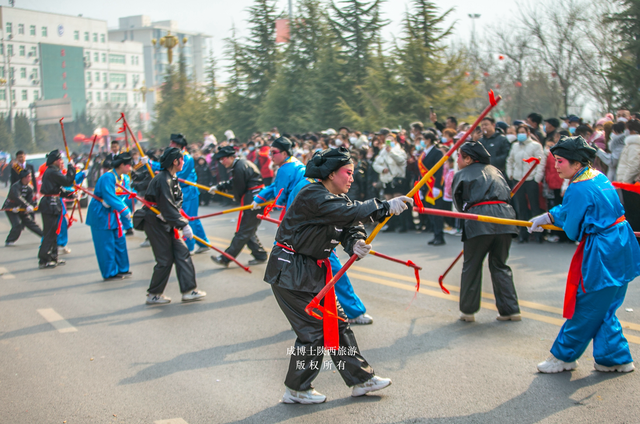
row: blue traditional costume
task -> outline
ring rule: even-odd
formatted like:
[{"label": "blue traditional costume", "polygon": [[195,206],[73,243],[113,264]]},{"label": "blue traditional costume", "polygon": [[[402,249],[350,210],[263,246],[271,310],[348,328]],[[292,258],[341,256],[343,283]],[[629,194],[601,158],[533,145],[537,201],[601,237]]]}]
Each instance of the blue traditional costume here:
[{"label": "blue traditional costume", "polygon": [[[88,210],[86,222],[91,228],[96,255],[101,273],[104,279],[120,279],[129,274],[129,262],[126,241],[124,232],[132,227],[131,212],[122,197],[125,192],[115,184],[124,185],[124,176],[119,176],[115,170],[119,165],[130,163],[131,158],[128,152],[116,156],[113,162],[114,169],[104,174],[97,180],[94,194],[103,200],[101,202],[92,197]],[[105,203],[110,207],[105,207]]]},{"label": "blue traditional costume", "polygon": [[[288,209],[300,190],[305,186],[316,180],[304,178],[306,167],[295,158],[292,155],[279,169],[273,182],[254,197],[254,203],[263,203],[276,197],[282,188],[282,193],[278,199],[278,205],[287,207],[283,212]],[[359,317],[363,316],[366,312],[366,308],[360,298],[356,294],[350,281],[346,273],[334,285],[337,298],[343,308],[345,313],[350,320],[354,320]],[[290,155],[292,145],[290,141],[283,136],[273,142],[272,147],[285,151]],[[334,249],[329,258],[333,272],[336,272],[343,267]],[[368,322],[371,318],[367,316],[362,318]]]},{"label": "blue traditional costume", "polygon": [[[68,220],[66,215],[67,211],[66,206],[64,201],[61,202],[62,206],[62,220],[60,224],[60,230],[57,236],[57,243],[60,253],[69,253],[70,250],[65,251],[61,250],[64,249],[68,243],[68,226],[69,228]],[[82,171],[77,173],[75,177],[75,184],[81,185],[84,180],[86,176],[86,171]],[[69,186],[71,187],[62,187],[68,191],[74,191],[76,188]],[[81,205],[77,205],[78,209]]]},{"label": "blue traditional costume", "polygon": [[[593,354],[596,370],[628,372],[634,369],[628,343],[622,332],[621,324],[615,315],[616,311],[623,303],[627,289],[627,284],[640,275],[640,247],[631,227],[625,219],[624,210],[616,191],[606,176],[589,167],[588,163],[595,158],[595,150],[586,144],[582,137],[565,137],[550,150],[554,155],[586,165],[571,178],[562,203],[549,211],[553,224],[563,228],[569,238],[580,243],[572,260],[567,281],[563,314],[566,319],[551,349],[553,357],[538,365],[540,372],[558,372],[575,368],[575,362],[583,353],[593,338]],[[555,359],[564,362],[555,367],[544,367]]]},{"label": "blue traditional costume", "polygon": [[[182,170],[176,173],[176,177],[193,183],[197,183],[197,174],[195,171],[195,163],[193,158],[185,149],[187,145],[187,139],[181,134],[171,134],[171,142],[178,146],[182,153],[184,162]],[[193,217],[198,216],[199,200],[199,189],[186,183],[180,182],[180,186],[183,194],[183,198],[182,209],[188,217]],[[209,243],[200,219],[189,221],[189,224],[193,231],[193,234]],[[190,252],[194,250],[196,241],[192,238],[187,238],[185,242]],[[157,173],[162,169],[159,163],[151,161],[153,171]],[[200,247],[207,247],[203,244],[197,242]]]}]

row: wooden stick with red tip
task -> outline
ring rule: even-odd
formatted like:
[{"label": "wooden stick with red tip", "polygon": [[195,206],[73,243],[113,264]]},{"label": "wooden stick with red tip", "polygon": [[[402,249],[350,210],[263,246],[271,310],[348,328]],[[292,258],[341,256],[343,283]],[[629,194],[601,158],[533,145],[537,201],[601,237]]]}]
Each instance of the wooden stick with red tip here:
[{"label": "wooden stick with red tip", "polygon": [[[412,198],[420,189],[424,185],[431,179],[437,170],[443,166],[449,158],[466,140],[475,129],[481,121],[501,100],[500,95],[496,98],[493,91],[489,91],[489,97],[490,105],[486,107],[474,123],[453,147],[442,157],[438,163],[431,168],[413,188],[406,196]],[[310,314],[319,302],[344,274],[357,259],[357,255],[354,254],[314,298],[304,310]],[[378,224],[366,241],[367,244],[370,244],[380,230],[391,217],[390,215],[383,222]]]}]

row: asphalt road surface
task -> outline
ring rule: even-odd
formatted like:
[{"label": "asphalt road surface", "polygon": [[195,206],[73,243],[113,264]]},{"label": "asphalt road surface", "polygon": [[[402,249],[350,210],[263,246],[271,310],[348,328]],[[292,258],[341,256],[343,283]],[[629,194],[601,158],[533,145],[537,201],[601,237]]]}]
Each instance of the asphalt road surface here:
[{"label": "asphalt road surface", "polygon": [[[431,233],[379,234],[373,249],[422,265],[422,288],[414,300],[415,282],[412,269],[371,256],[356,263],[348,275],[375,322],[371,325],[353,328],[362,351],[378,375],[394,380],[389,388],[361,398],[350,398],[350,391],[334,368],[322,370],[314,387],[329,398],[322,405],[289,405],[281,403],[289,357],[286,352],[296,338],[263,278],[264,265],[252,267],[251,275],[234,265],[224,270],[209,260],[210,253],[193,256],[199,285],[209,295],[201,302],[181,304],[178,283],[173,275],[164,294],[174,299],[170,305],[149,307],[144,304],[154,260],[150,249],[138,247],[145,237],[139,231],[127,240],[134,278],[116,282],[102,282],[88,226],[76,222],[69,230],[70,248],[66,266],[44,271],[37,268],[38,237],[24,232],[14,248],[0,248],[0,423],[13,423],[369,423],[640,423],[640,374],[603,374],[593,370],[592,347],[587,348],[576,371],[552,375],[537,374],[535,364],[545,359],[560,327],[565,278],[575,244],[513,244],[510,258],[523,315],[522,322],[498,322],[487,267],[484,274],[483,306],[474,323],[458,322],[457,298],[461,265],[457,264],[445,281],[452,295],[442,294],[435,281],[461,249],[460,237],[446,235],[446,246],[427,246]],[[640,357],[640,280],[631,282],[624,305],[618,312],[635,358]],[[209,238],[217,247],[226,247],[233,235],[236,215],[203,220]],[[272,245],[276,226],[263,222],[258,233],[265,248]],[[9,233],[8,219],[0,219],[0,237]],[[238,257],[244,264],[252,257],[245,251]],[[217,207],[200,209],[209,212],[221,209]]]}]

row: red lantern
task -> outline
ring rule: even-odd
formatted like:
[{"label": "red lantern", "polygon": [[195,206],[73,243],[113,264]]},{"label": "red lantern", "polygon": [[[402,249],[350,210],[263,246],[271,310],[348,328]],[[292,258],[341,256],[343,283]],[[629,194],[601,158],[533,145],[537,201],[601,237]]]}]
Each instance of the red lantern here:
[{"label": "red lantern", "polygon": [[501,87],[500,84],[496,84],[495,87],[497,89],[499,89]]},{"label": "red lantern", "polygon": [[466,77],[470,76],[470,73],[469,72],[465,72],[465,76],[468,76]]},{"label": "red lantern", "polygon": [[504,60],[504,56],[503,55],[499,55],[499,60]]},{"label": "red lantern", "polygon": [[490,74],[487,72],[485,72],[483,73],[484,77],[488,77]]},{"label": "red lantern", "polygon": [[557,73],[556,72],[552,72],[551,75],[553,78],[557,77]]},{"label": "red lantern", "polygon": [[516,83],[515,81],[515,86],[519,88],[522,87],[522,83],[518,81]]}]

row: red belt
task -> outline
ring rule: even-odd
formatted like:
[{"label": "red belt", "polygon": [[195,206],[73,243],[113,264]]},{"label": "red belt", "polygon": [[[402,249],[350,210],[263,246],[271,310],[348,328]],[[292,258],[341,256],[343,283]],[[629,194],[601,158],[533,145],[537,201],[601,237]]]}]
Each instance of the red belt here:
[{"label": "red belt", "polygon": [[500,201],[496,200],[497,201],[485,201],[477,203],[467,208],[470,209],[474,207],[483,205],[500,204],[504,204],[508,203],[504,201]]},{"label": "red belt", "polygon": [[261,189],[265,187],[263,183],[262,185],[260,185],[248,188],[247,190],[250,191],[257,189]]},{"label": "red belt", "polygon": [[[317,305],[314,307],[324,314],[321,316],[313,312],[310,314],[314,317],[323,321],[323,325],[324,345],[325,349],[333,349],[337,350],[339,346],[339,334],[337,308],[337,302],[334,288],[332,287],[327,293],[324,298],[324,306]],[[317,265],[321,267],[323,263],[327,270],[325,281],[325,285],[329,283],[333,277],[332,269],[329,258],[317,260]],[[276,245],[285,250],[296,253],[294,249],[276,241]]]},{"label": "red belt", "polygon": [[42,194],[42,196],[47,197],[60,197],[60,194]]},{"label": "red belt", "polygon": [[[174,238],[177,240],[180,239],[180,235],[178,229],[174,227],[173,230],[174,234]],[[146,201],[146,204],[153,207],[157,206],[157,204],[156,202]],[[181,214],[183,213],[181,210]]]},{"label": "red belt", "polygon": [[[239,231],[242,218],[243,214],[243,211],[239,211],[239,215],[236,229],[236,233]],[[248,192],[251,191],[264,188],[264,184],[252,187],[247,189]],[[244,207],[244,194],[240,200],[240,205]]]},{"label": "red belt", "polygon": [[[583,293],[586,293],[584,286],[582,275],[582,266],[586,239],[593,234],[586,234],[580,242],[572,258],[568,274],[564,301],[563,318],[570,319],[574,316],[578,289],[581,285]],[[608,229],[625,221],[625,217],[623,215],[607,228]]]}]

